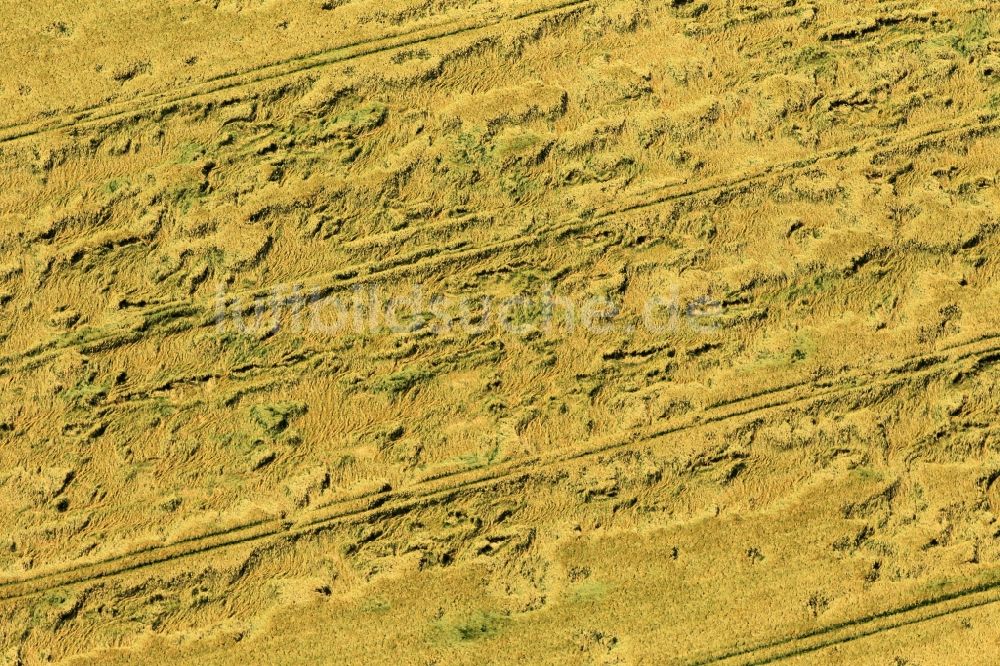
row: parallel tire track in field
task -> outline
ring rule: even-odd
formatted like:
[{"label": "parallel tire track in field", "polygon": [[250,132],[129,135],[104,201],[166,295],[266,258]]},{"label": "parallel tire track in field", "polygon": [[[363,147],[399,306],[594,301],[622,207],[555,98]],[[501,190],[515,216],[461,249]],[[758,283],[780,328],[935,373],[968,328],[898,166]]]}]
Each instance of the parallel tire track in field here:
[{"label": "parallel tire track in field", "polygon": [[[498,240],[488,245],[470,248],[454,247],[441,250],[419,250],[412,253],[413,261],[401,262],[399,258],[345,267],[335,272],[309,276],[293,282],[226,294],[229,304],[236,300],[252,302],[246,309],[269,305],[268,301],[276,294],[297,292],[318,300],[353,287],[406,276],[422,271],[436,270],[465,261],[480,261],[503,251],[522,248],[543,242],[546,237],[568,238],[591,231],[622,215],[707,194],[731,195],[735,192],[745,192],[762,181],[802,174],[819,165],[865,154],[884,159],[896,152],[908,148],[921,148],[949,139],[986,134],[1000,129],[1000,120],[996,115],[976,112],[950,122],[931,125],[901,137],[896,133],[882,135],[860,142],[827,150],[806,158],[767,165],[753,171],[663,187],[652,194],[625,204],[594,211],[585,218],[559,222],[556,226]],[[139,339],[148,329],[143,323],[137,330],[121,330],[88,336],[81,340],[77,335],[44,343],[22,353],[0,357],[0,375],[36,367],[66,349],[82,349],[92,354],[110,350]],[[180,316],[171,318],[171,330],[176,331],[209,325],[216,322],[218,299],[187,299],[158,304],[145,310],[131,311],[131,316],[142,319],[157,318],[163,313],[175,309],[181,312]],[[503,213],[499,210],[478,214],[489,215]]]},{"label": "parallel tire track in field", "polygon": [[736,419],[845,398],[868,391],[892,388],[971,364],[990,365],[1000,360],[1000,332],[932,353],[915,356],[877,368],[845,372],[842,376],[819,383],[808,380],[753,394],[745,398],[727,400],[694,413],[671,419],[662,424],[638,428],[595,442],[584,448],[512,460],[486,469],[450,473],[421,480],[408,488],[346,498],[306,512],[297,518],[263,520],[229,529],[94,562],[75,565],[26,578],[0,581],[0,601],[18,599],[67,585],[83,584],[162,563],[245,543],[323,531],[341,524],[359,520],[372,521],[443,501],[463,492],[474,492],[529,478],[537,471],[582,459],[629,448],[648,441]]},{"label": "parallel tire track in field", "polygon": [[748,648],[737,648],[711,658],[690,662],[691,666],[725,665],[758,666],[779,662],[791,658],[808,654],[830,647],[901,628],[949,616],[961,612],[986,606],[1000,601],[1000,577],[979,583],[968,588],[917,601],[898,607],[851,620],[837,623],[801,634],[793,635]]},{"label": "parallel tire track in field", "polygon": [[596,0],[562,0],[564,1],[526,9],[510,15],[491,18],[485,21],[468,18],[456,19],[410,32],[380,37],[299,56],[236,73],[217,76],[185,86],[180,92],[168,91],[146,94],[120,102],[93,106],[83,110],[54,117],[12,124],[0,129],[0,145],[59,130],[106,124],[116,120],[149,113],[210,95],[295,76],[307,71],[368,56],[466,34],[528,19],[596,5]]},{"label": "parallel tire track in field", "polygon": [[[246,69],[216,75],[173,89],[139,93],[125,100],[95,104],[57,115],[0,125],[0,145],[62,129],[105,124],[115,120],[150,112],[214,94],[290,77],[313,69],[399,49],[558,12],[598,6],[597,0],[564,0],[551,4],[521,9],[508,16],[495,17],[485,21],[466,17],[451,19],[405,32],[397,32],[298,55]],[[716,26],[704,26],[699,29],[713,31],[728,29],[741,22],[783,18],[802,10],[781,5],[756,12],[742,19],[729,19]],[[982,10],[984,5],[964,10],[970,12]]]},{"label": "parallel tire track in field", "polygon": [[907,134],[891,132],[843,146],[831,148],[801,159],[770,164],[742,174],[708,179],[693,185],[669,187],[643,200],[601,212],[601,215],[618,215],[647,208],[678,199],[716,191],[728,191],[752,185],[758,181],[800,174],[825,162],[836,161],[864,154],[868,154],[883,160],[896,151],[907,148],[923,148],[930,144],[973,133],[987,133],[1000,129],[1000,119],[996,113],[986,113],[977,111],[948,122],[931,124]]}]

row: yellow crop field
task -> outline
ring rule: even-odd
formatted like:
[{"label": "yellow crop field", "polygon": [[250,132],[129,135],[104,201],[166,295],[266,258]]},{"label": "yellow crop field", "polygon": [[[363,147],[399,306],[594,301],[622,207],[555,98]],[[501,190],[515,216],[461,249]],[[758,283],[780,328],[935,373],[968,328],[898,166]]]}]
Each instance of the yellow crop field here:
[{"label": "yellow crop field", "polygon": [[0,664],[879,664],[995,664],[1000,653],[1000,280],[1000,6],[993,2],[902,0],[113,0],[0,1]]}]

